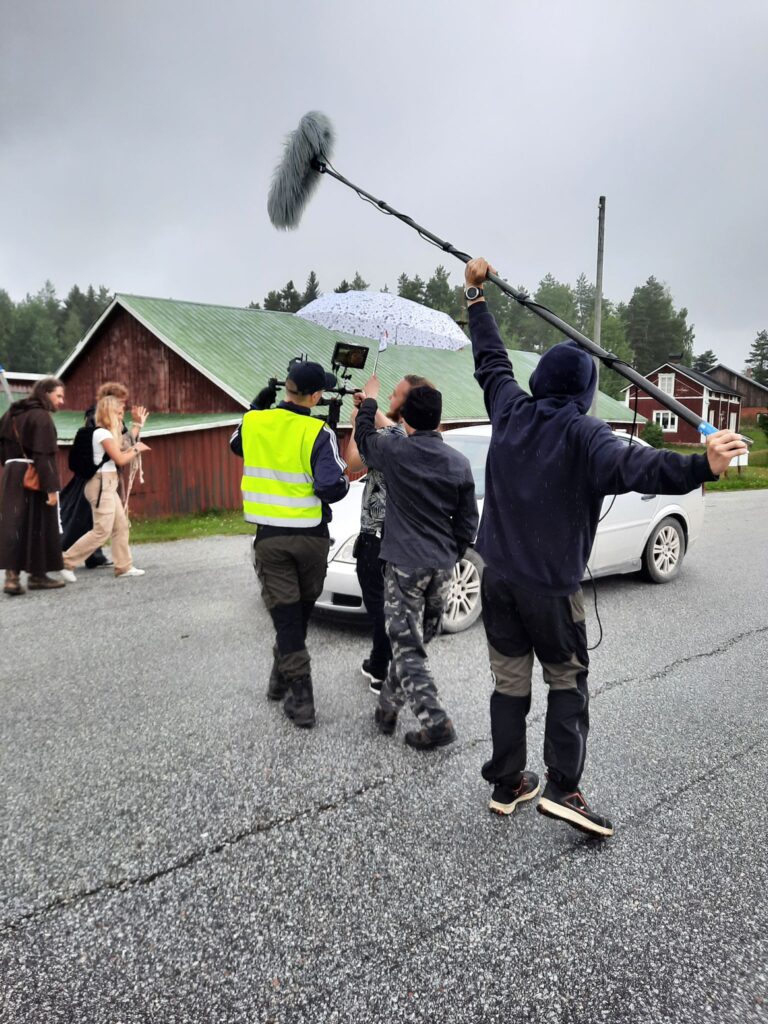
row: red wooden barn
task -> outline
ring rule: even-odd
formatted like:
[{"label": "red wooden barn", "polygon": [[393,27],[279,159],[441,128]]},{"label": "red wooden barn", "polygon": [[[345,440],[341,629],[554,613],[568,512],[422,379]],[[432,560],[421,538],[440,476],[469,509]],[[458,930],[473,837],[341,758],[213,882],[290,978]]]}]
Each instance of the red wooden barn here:
[{"label": "red wooden barn", "polygon": [[[705,374],[682,365],[669,362],[646,375],[649,380],[690,410],[701,420],[712,424],[719,429],[739,429],[741,409],[741,397],[735,390]],[[634,409],[636,400],[638,410],[646,419],[660,426],[668,443],[691,444],[701,443],[703,439],[696,429],[665,408],[659,401],[632,385],[624,389],[627,406]]]}]

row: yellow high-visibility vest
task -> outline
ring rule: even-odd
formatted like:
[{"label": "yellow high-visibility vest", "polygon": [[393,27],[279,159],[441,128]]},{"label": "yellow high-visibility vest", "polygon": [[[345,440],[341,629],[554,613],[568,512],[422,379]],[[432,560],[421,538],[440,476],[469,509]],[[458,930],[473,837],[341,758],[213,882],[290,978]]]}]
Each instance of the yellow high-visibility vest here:
[{"label": "yellow high-visibility vest", "polygon": [[324,424],[321,419],[279,408],[270,410],[252,410],[245,414],[241,429],[244,466],[241,485],[245,520],[256,524],[305,528],[320,525],[322,518],[322,503],[314,493],[311,465],[311,453],[316,439]]}]

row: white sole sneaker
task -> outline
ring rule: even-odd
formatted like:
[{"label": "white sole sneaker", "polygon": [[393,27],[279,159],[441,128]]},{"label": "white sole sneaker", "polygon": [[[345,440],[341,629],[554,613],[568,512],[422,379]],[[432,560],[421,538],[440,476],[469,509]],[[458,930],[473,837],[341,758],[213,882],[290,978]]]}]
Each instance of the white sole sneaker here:
[{"label": "white sole sneaker", "polygon": [[145,574],[145,570],[138,569],[138,568],[133,567],[128,570],[124,572],[116,574],[116,578],[130,578],[143,576]]},{"label": "white sole sneaker", "polygon": [[60,579],[67,583],[73,583],[77,582],[77,578],[73,571],[67,569],[63,569],[59,571],[59,575]]}]

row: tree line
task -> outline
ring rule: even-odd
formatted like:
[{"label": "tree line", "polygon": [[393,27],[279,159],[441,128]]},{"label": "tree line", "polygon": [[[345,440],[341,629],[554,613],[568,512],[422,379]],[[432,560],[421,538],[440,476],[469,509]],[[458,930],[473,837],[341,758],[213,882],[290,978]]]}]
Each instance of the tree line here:
[{"label": "tree line", "polygon": [[[653,276],[636,288],[628,302],[615,303],[604,297],[602,301],[601,346],[646,373],[670,359],[703,371],[718,361],[711,349],[695,356],[693,351],[694,331],[685,308],[676,309],[670,290]],[[486,289],[487,304],[495,317],[507,347],[541,354],[563,338],[560,332],[496,289]],[[595,287],[582,272],[574,285],[559,281],[549,273],[539,283],[531,298],[591,338],[594,332]],[[466,306],[462,284],[452,285],[447,269],[440,264],[428,280],[402,273],[397,282],[397,295],[446,313],[462,326],[466,326]],[[302,293],[290,280],[282,290],[271,290],[261,304],[251,302],[251,308],[262,308],[294,313],[320,295],[320,286],[316,273],[312,270]],[[619,398],[627,382],[615,372],[602,368],[600,390]],[[357,270],[351,283],[345,279],[333,291],[364,290],[369,287]],[[528,292],[527,288],[518,285],[518,290]]]},{"label": "tree line", "polygon": [[76,285],[71,288],[64,300],[59,299],[52,283],[48,280],[35,295],[28,295],[18,303],[14,302],[5,290],[0,290],[0,366],[21,372],[53,373],[111,302],[112,297],[109,288],[89,286],[84,292]]},{"label": "tree line", "polygon": [[[55,371],[112,300],[111,292],[104,286],[72,287],[64,300],[58,298],[53,284],[48,280],[39,291],[15,304],[6,291],[0,289],[0,365],[12,370],[47,373]],[[670,359],[704,372],[719,360],[711,349],[694,356],[694,327],[688,323],[688,309],[676,307],[668,287],[652,276],[636,288],[627,303],[602,299],[601,345],[646,374]],[[542,353],[562,339],[561,333],[493,287],[486,290],[486,300],[497,321],[507,347]],[[594,333],[595,287],[582,272],[574,285],[559,281],[551,273],[542,278],[531,298],[548,309],[589,337]],[[441,264],[427,280],[402,272],[397,281],[397,295],[444,312],[465,328],[467,316],[462,284],[451,285],[449,272]],[[249,308],[294,313],[320,296],[320,281],[313,269],[301,292],[291,280],[281,289],[271,290],[261,302],[251,302]],[[768,331],[761,330],[753,341],[746,364],[756,382],[768,385]],[[602,368],[600,388],[618,398],[627,381],[612,371]],[[343,279],[333,292],[364,291],[372,286],[356,271],[351,280]]]}]

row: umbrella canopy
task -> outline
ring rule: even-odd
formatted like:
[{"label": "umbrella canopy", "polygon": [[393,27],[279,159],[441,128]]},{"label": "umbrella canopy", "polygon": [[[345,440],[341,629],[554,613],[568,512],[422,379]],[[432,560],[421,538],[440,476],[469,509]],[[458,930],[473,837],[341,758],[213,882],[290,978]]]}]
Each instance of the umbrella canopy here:
[{"label": "umbrella canopy", "polygon": [[331,293],[323,295],[298,311],[296,315],[327,328],[392,344],[456,350],[468,345],[468,339],[459,326],[446,314],[409,300],[386,293],[362,291],[349,291],[342,293]]}]

